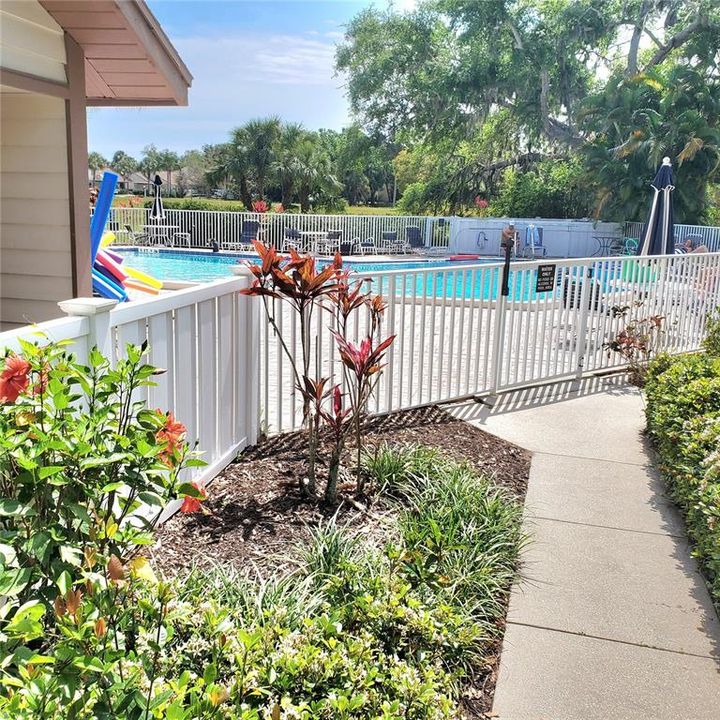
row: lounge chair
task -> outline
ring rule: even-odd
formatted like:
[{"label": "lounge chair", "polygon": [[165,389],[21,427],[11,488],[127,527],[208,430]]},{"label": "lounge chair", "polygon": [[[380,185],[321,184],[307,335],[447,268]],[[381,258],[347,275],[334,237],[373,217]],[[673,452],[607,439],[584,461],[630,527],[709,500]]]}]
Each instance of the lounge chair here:
[{"label": "lounge chair", "polygon": [[547,248],[543,245],[542,234],[542,228],[538,228],[534,225],[530,225],[526,228],[525,235],[525,239],[522,251],[523,257],[530,257],[534,259],[538,254],[543,258],[547,253]]},{"label": "lounge chair", "polygon": [[405,228],[406,238],[406,242],[411,250],[420,253],[424,252],[425,248],[424,240],[420,228],[417,226],[409,226]]},{"label": "lounge chair", "polygon": [[318,240],[317,245],[316,244],[318,254],[332,255],[336,252],[340,252],[340,247],[342,232],[338,230],[331,230],[326,233],[325,238]]},{"label": "lounge chair", "polygon": [[381,238],[380,247],[383,252],[391,253],[396,251],[396,246],[398,239],[398,231],[383,231],[381,234]]},{"label": "lounge chair", "polygon": [[130,241],[130,244],[139,246],[149,244],[150,238],[148,234],[144,233],[137,233],[133,230],[131,226],[126,224],[124,227]]},{"label": "lounge chair", "polygon": [[259,232],[260,223],[256,221],[246,221],[242,224],[240,239],[236,242],[234,241],[226,242],[225,245],[227,249],[246,251],[254,251],[253,241],[257,239]]}]

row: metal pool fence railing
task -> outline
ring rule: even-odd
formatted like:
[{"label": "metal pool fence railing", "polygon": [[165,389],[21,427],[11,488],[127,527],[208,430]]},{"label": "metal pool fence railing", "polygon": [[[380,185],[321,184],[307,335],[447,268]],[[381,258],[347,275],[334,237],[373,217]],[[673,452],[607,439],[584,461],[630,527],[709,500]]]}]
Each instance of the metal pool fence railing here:
[{"label": "metal pool fence railing", "polygon": [[249,283],[247,277],[236,277],[171,293],[149,300],[115,305],[114,301],[83,298],[60,303],[68,317],[0,334],[0,350],[21,352],[18,338],[43,344],[49,340],[72,340],[69,350],[82,362],[87,362],[89,348],[96,346],[113,364],[124,354],[127,343],[139,344],[148,341],[150,363],[166,371],[154,378],[156,386],[139,390],[136,400],[146,400],[149,407],[170,411],[187,426],[187,439],[192,444],[196,442],[208,467],[188,469],[188,477],[208,481],[234,459],[238,451],[256,441],[258,429],[258,368],[259,308],[238,291]]},{"label": "metal pool fence railing", "polygon": [[[669,352],[693,351],[701,346],[707,314],[720,304],[720,253],[646,258],[633,257],[512,263],[508,298],[500,295],[502,264],[492,264],[378,272],[361,274],[388,302],[381,335],[397,335],[386,357],[387,365],[371,402],[370,412],[381,413],[474,397],[623,367],[624,361],[617,353],[609,353],[605,345],[633,320],[658,315],[665,317],[659,347]],[[292,430],[302,425],[302,401],[294,386],[290,366],[273,332],[262,322],[261,399],[266,426],[269,432]],[[330,329],[334,324],[330,313],[322,310],[314,319],[311,331],[319,342],[313,372],[345,385]],[[277,304],[278,323],[293,353],[301,351],[297,317]],[[552,265],[553,291],[535,292],[539,265]],[[369,314],[352,319],[349,338],[357,343],[369,330]]]},{"label": "metal pool fence railing", "polygon": [[[191,210],[165,209],[166,219],[158,224],[149,220],[147,208],[112,208],[107,227],[115,233],[119,244],[133,244],[133,239],[127,231],[128,226],[135,234],[144,235],[149,229],[155,237],[161,237],[186,247],[206,248],[215,240],[221,250],[232,250],[250,242],[242,236],[243,227],[249,222],[258,222],[260,231],[258,237],[263,243],[282,248],[285,229],[291,229],[309,233],[339,231],[341,244],[369,238],[380,240],[384,232],[397,232],[399,239],[405,239],[408,227],[417,227],[426,246],[441,247],[447,246],[449,235],[449,220],[420,216],[376,215],[329,215]],[[155,229],[159,225],[161,236]]]},{"label": "metal pool fence railing", "polygon": [[[705,244],[710,252],[715,252],[720,251],[720,227],[712,226],[703,226],[679,224],[674,224],[674,238],[676,243],[682,243],[686,237],[691,236],[697,239],[700,244]],[[643,231],[644,223],[640,222],[625,222],[625,236],[637,239],[639,239]]]}]

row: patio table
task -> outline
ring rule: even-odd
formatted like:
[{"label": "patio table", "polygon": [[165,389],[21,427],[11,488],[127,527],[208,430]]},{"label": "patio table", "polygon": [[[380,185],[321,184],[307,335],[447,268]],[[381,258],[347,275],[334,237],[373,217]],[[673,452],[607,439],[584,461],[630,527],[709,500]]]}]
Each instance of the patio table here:
[{"label": "patio table", "polygon": [[307,251],[315,253],[317,252],[318,241],[322,240],[327,238],[327,231],[300,231],[299,234]]},{"label": "patio table", "polygon": [[170,225],[151,224],[143,226],[143,229],[148,238],[152,242],[164,242],[164,244],[171,244],[171,237],[174,233],[176,231],[180,229],[180,225]]}]

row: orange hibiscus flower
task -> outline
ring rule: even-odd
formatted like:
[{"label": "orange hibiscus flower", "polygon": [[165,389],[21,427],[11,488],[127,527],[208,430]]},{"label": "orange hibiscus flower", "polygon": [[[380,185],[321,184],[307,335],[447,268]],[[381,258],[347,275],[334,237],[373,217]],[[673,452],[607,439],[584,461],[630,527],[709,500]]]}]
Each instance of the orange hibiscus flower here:
[{"label": "orange hibiscus flower", "polygon": [[0,376],[0,402],[5,403],[11,403],[15,402],[17,398],[27,387],[29,383],[29,375],[31,367],[28,361],[22,357],[11,353],[5,360],[5,366]]}]

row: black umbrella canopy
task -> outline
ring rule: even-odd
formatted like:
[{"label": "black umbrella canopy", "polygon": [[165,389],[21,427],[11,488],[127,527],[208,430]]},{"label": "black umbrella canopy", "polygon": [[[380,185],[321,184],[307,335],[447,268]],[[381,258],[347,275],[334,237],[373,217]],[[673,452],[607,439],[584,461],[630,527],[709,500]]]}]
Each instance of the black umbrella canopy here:
[{"label": "black umbrella canopy", "polygon": [[651,184],[653,194],[650,212],[638,245],[637,255],[662,255],[674,253],[674,228],[672,198],[672,193],[674,189],[672,168],[670,158],[665,157],[661,166]]},{"label": "black umbrella canopy", "polygon": [[160,176],[156,175],[153,182],[154,186],[154,197],[149,216],[151,220],[160,221],[165,219],[165,214],[160,190],[162,183]]}]

